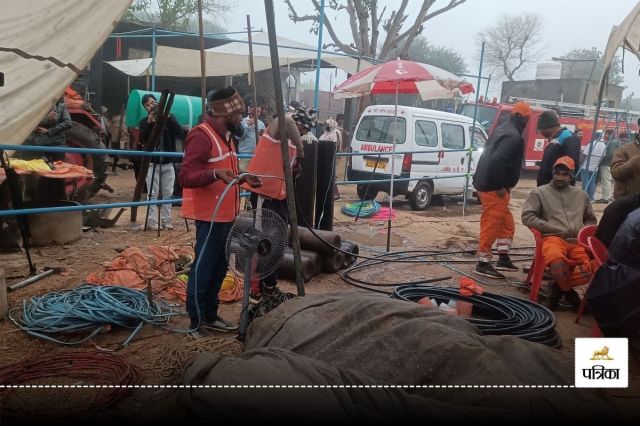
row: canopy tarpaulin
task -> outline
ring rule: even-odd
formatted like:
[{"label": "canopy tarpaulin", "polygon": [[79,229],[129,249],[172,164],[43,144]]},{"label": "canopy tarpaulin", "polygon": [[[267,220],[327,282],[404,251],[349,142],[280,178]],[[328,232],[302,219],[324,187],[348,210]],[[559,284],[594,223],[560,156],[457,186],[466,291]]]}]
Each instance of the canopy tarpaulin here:
[{"label": "canopy tarpaulin", "polygon": [[0,70],[5,76],[4,87],[0,87],[0,97],[2,104],[0,111],[0,144],[21,144],[68,86],[90,61],[96,51],[104,42],[130,4],[132,0],[41,0],[35,1],[13,0],[3,0],[0,15]]},{"label": "canopy tarpaulin", "polygon": [[[237,41],[206,50],[206,75],[212,77],[245,74],[249,73],[249,47],[247,42]],[[158,46],[156,53],[155,66],[155,75],[163,77],[201,77],[199,50],[177,48],[165,46]],[[316,59],[317,53],[316,49],[312,46],[282,37],[277,37],[280,65],[285,66]],[[271,69],[270,51],[267,33],[257,33],[253,35],[254,70],[259,71]],[[372,66],[369,62],[362,60],[358,69],[358,59],[330,53],[322,53],[322,60],[351,74]],[[132,61],[113,61],[107,62],[129,76],[136,76],[151,74],[150,68],[151,58]],[[149,61],[147,68],[143,69],[144,61]]]},{"label": "canopy tarpaulin", "polygon": [[[640,1],[622,22],[619,26],[614,26],[610,35],[604,54],[603,63],[604,65],[603,70],[608,69],[619,48],[622,47],[632,52],[640,58]],[[602,74],[601,79],[605,77]]]},{"label": "canopy tarpaulin", "polygon": [[106,63],[112,66],[117,69],[123,73],[128,75],[134,77],[150,74],[150,70],[149,70],[152,60],[151,58],[144,58],[142,59],[121,60],[117,61],[106,61]]}]

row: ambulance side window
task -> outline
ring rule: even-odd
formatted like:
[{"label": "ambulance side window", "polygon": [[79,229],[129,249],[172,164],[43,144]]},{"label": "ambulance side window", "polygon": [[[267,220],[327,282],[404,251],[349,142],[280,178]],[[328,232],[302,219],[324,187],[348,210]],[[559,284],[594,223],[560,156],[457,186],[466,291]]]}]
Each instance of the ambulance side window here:
[{"label": "ambulance side window", "polygon": [[484,134],[479,128],[475,127],[470,127],[469,129],[470,135],[471,137],[471,133],[474,133],[473,143],[473,147],[476,148],[484,148],[487,142],[487,139]]},{"label": "ambulance side window", "polygon": [[438,147],[438,139],[437,128],[435,123],[431,121],[417,120],[415,124],[415,137],[416,145],[420,146],[431,147]]},{"label": "ambulance side window", "polygon": [[463,126],[444,123],[441,126],[443,141],[443,147],[451,149],[465,149],[465,142],[464,131]]}]

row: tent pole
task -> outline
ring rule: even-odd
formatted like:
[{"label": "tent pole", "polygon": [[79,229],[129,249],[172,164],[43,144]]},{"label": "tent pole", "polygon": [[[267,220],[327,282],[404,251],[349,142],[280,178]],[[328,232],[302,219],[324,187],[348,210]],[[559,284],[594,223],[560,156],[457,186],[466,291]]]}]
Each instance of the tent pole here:
[{"label": "tent pole", "polygon": [[395,84],[395,104],[394,121],[393,132],[394,130],[393,139],[392,151],[391,166],[391,177],[389,197],[389,205],[387,233],[387,238],[386,251],[389,252],[390,250],[391,222],[391,215],[393,206],[394,188],[395,164],[395,156],[397,141],[397,127],[398,96],[399,84],[397,81]]},{"label": "tent pole", "polygon": [[206,101],[206,58],[205,54],[204,33],[203,10],[202,4],[202,0],[198,0],[198,12],[200,54],[201,82],[201,116],[204,122],[204,116],[206,109],[205,105]]},{"label": "tent pole", "polygon": [[[587,155],[585,169],[588,170],[591,158],[594,145],[593,143],[597,130],[598,121],[600,113],[603,94],[605,85],[607,85],[609,76],[610,67],[607,67],[604,73],[601,81],[599,90],[598,97],[594,119],[592,138],[589,147],[589,151]],[[575,166],[580,167],[579,164]],[[604,134],[604,128],[603,130],[603,136]]]},{"label": "tent pole", "polygon": [[320,15],[319,22],[318,43],[316,63],[315,87],[314,90],[314,109],[318,115],[318,119],[320,117],[318,112],[319,108],[319,89],[320,75],[322,43],[324,20],[325,10],[324,12],[325,4],[325,0],[320,0]]},{"label": "tent pole", "polygon": [[152,64],[151,86],[151,91],[155,93],[156,87],[156,31],[155,24],[153,24],[152,29],[152,42],[151,51],[152,59],[151,66]]},{"label": "tent pole", "polygon": [[302,264],[298,231],[296,207],[292,171],[288,150],[288,137],[286,133],[284,104],[283,101],[282,84],[280,76],[280,68],[275,23],[273,0],[264,0],[269,39],[271,60],[274,83],[278,125],[280,140],[280,146],[285,176],[287,201],[288,210],[295,270],[296,283],[298,296],[305,296],[304,283],[302,275]]},{"label": "tent pole", "polygon": [[252,29],[250,21],[250,15],[246,15],[247,23],[248,42],[249,50],[249,60],[250,72],[249,76],[250,80],[250,84],[252,88],[252,97],[254,109],[254,116],[255,135],[256,147],[260,138],[259,132],[258,117],[257,110],[258,106],[257,101],[257,83],[254,68],[253,44],[252,37]]},{"label": "tent pole", "polygon": [[[463,198],[463,219],[465,215],[468,198],[468,188],[472,157],[472,152],[473,148],[478,105],[479,99],[481,81],[485,46],[485,42],[482,42],[478,78],[476,92],[476,98],[474,106],[473,121],[472,125],[474,130],[471,132],[470,141],[470,145],[468,153],[468,159],[467,170],[465,178],[465,184]],[[489,83],[487,83],[487,91],[488,87]]]},{"label": "tent pole", "polygon": [[[487,81],[487,85],[485,91],[485,97],[484,95],[485,103],[488,97],[488,90],[491,82],[492,74],[489,74],[488,80]],[[479,80],[480,82],[480,79]]]}]

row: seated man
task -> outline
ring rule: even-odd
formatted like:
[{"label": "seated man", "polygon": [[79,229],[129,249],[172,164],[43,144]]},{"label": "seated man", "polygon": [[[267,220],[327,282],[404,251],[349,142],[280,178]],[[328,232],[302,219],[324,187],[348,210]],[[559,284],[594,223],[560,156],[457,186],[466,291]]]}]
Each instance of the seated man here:
[{"label": "seated man", "polygon": [[575,167],[575,162],[568,155],[560,158],[554,163],[552,181],[531,191],[522,211],[522,223],[526,226],[539,230],[543,237],[542,250],[545,266],[548,266],[553,280],[548,299],[548,308],[555,310],[562,295],[577,309],[580,304],[580,298],[573,288],[589,282],[592,272],[589,258],[584,247],[578,244],[576,240],[578,233],[584,226],[595,224],[597,221],[586,193],[570,185]]}]

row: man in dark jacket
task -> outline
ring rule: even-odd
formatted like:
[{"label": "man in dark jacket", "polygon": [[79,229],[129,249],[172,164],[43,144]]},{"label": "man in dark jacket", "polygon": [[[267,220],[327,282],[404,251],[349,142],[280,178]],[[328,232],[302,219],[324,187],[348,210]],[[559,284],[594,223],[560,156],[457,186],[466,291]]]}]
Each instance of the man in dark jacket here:
[{"label": "man in dark jacket", "polygon": [[595,234],[595,237],[608,247],[621,226],[629,214],[635,210],[640,208],[640,193],[633,193],[625,196],[614,201],[605,208]]},{"label": "man in dark jacket", "polygon": [[[581,140],[573,133],[565,128],[561,128],[558,116],[554,111],[545,111],[540,116],[538,120],[537,127],[540,132],[549,142],[544,151],[537,178],[537,187],[542,186],[551,182],[553,174],[553,168],[555,163],[560,157],[567,156],[573,159],[576,165],[580,165]],[[572,170],[574,177],[577,170]]]},{"label": "man in dark jacket", "polygon": [[[508,253],[512,244],[515,227],[513,216],[509,209],[510,191],[519,181],[523,158],[524,146],[524,140],[522,135],[531,114],[531,107],[526,102],[519,102],[514,106],[510,120],[497,128],[488,142],[480,159],[473,178],[473,183],[482,204],[478,254],[478,261],[474,273],[497,279],[504,278],[502,274],[496,270],[517,271],[518,269],[511,261]],[[492,253],[492,245],[497,242],[499,257],[495,268],[491,265]]]},{"label": "man in dark jacket", "polygon": [[[73,127],[73,123],[62,96],[41,121],[36,128],[23,144],[27,145],[48,146],[64,146],[66,142],[65,132]],[[33,154],[26,152],[19,158],[30,159],[45,156],[50,161],[63,161],[65,157],[65,153],[37,153]]]},{"label": "man in dark jacket", "polygon": [[[175,178],[175,157],[151,157],[146,180],[149,200],[164,199],[170,199],[173,194]],[[176,152],[176,139],[184,138],[184,131],[173,115],[170,115],[165,124],[164,130],[160,137],[160,142],[157,150],[161,152]],[[147,117],[141,120],[139,124],[140,136],[140,141],[145,142],[149,139],[156,120],[157,108],[157,99],[151,94],[147,94],[142,97],[142,104],[148,113]],[[169,230],[173,229],[171,218],[171,204],[163,204],[160,208],[160,221],[158,221],[156,205],[149,206],[147,229],[156,230],[161,227]]]},{"label": "man in dark jacket", "polygon": [[[594,276],[586,295],[588,305],[605,337],[625,337],[629,339],[628,343],[630,352],[635,356],[636,360],[640,360],[640,209],[634,209],[626,218],[615,235],[609,246],[608,255],[608,261],[599,268]],[[617,201],[608,207],[612,207]]]}]

